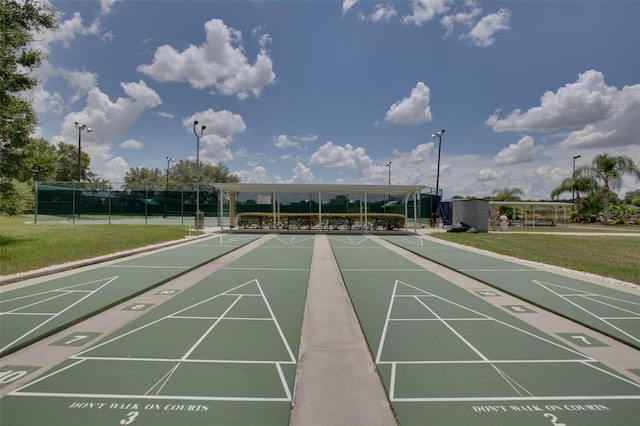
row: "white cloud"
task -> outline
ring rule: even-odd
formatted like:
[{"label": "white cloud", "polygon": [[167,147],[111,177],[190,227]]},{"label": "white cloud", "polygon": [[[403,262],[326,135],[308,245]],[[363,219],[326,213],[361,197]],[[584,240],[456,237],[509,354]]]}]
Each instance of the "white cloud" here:
[{"label": "white cloud", "polygon": [[233,173],[237,174],[241,178],[241,182],[246,183],[263,183],[267,182],[266,169],[262,166],[256,166],[249,170],[242,170]]},{"label": "white cloud", "polygon": [[403,17],[403,23],[408,24],[414,24],[419,26],[426,22],[434,19],[437,15],[446,13],[450,8],[450,7],[453,2],[452,0],[413,0],[411,8],[412,10],[412,14]]},{"label": "white cloud", "polygon": [[[111,138],[125,133],[128,127],[137,121],[139,117],[145,110],[153,108],[161,103],[159,95],[141,80],[138,82],[124,83],[120,85],[127,96],[119,98],[114,102],[96,86],[89,91],[85,108],[81,111],[67,114],[62,123],[61,136],[55,136],[53,140],[71,141],[75,144],[78,134],[74,122],[80,122],[92,128],[92,132],[82,132],[83,147],[91,156],[91,169],[95,171],[102,177],[106,178],[108,162],[112,160],[111,147]],[[114,178],[121,179],[124,174]]]},{"label": "white cloud", "polygon": [[168,112],[160,111],[156,112],[154,112],[155,115],[166,118],[171,118],[171,119],[175,117],[174,114],[172,114]]},{"label": "white cloud", "polygon": [[284,148],[293,146],[297,147],[299,146],[299,142],[291,140],[287,135],[280,135],[276,136],[273,136],[274,146],[278,147],[279,148]]},{"label": "white cloud", "polygon": [[429,102],[430,102],[430,89],[422,82],[418,82],[416,86],[412,90],[410,96],[395,103],[390,107],[385,116],[385,121],[400,124],[416,125],[432,121],[432,118]]},{"label": "white cloud", "polygon": [[470,2],[472,3],[468,4],[469,8],[468,11],[462,10],[457,11],[453,14],[444,16],[441,18],[440,23],[445,27],[447,31],[445,37],[451,35],[454,31],[454,25],[461,25],[468,28],[473,26],[476,19],[478,17],[482,10],[475,5],[475,2]]},{"label": "white cloud", "polygon": [[532,137],[525,135],[519,140],[517,144],[511,144],[499,152],[494,158],[497,164],[510,164],[532,162],[535,158],[536,148]]},{"label": "white cloud", "polygon": [[101,8],[101,12],[103,15],[107,15],[111,13],[114,5],[117,2],[122,0],[100,0]]},{"label": "white cloud", "polygon": [[298,162],[293,170],[295,175],[287,183],[312,183],[315,181],[315,177],[312,172],[310,168],[305,167],[301,162]]},{"label": "white cloud", "polygon": [[33,44],[39,50],[43,51],[45,57],[50,53],[49,45],[55,43],[59,43],[66,48],[70,48],[71,42],[76,39],[77,35],[90,35],[99,36],[102,30],[100,21],[96,20],[87,26],[83,25],[82,15],[77,11],[70,19],[62,20],[62,15],[58,15],[58,26],[53,29],[46,29],[39,33]]},{"label": "white cloud", "polygon": [[369,18],[372,22],[388,22],[398,14],[394,7],[390,2],[386,4],[377,4],[374,9]]},{"label": "white cloud", "polygon": [[32,93],[31,96],[33,100],[33,107],[36,112],[40,114],[48,113],[61,114],[64,112],[64,101],[62,96],[58,92],[52,93],[47,91],[41,86],[37,86]]},{"label": "white cloud", "polygon": [[347,13],[359,0],[343,0],[342,9],[342,13],[343,15]]},{"label": "white cloud", "polygon": [[485,123],[491,126],[495,132],[510,131],[525,131],[546,132],[564,129],[583,128],[571,132],[562,145],[573,147],[596,147],[607,148],[615,146],[638,145],[640,141],[637,137],[640,132],[640,96],[640,84],[625,86],[622,90],[606,84],[602,73],[594,70],[589,70],[579,75],[576,82],[567,84],[555,92],[547,91],[540,99],[540,106],[534,107],[524,112],[516,108],[506,117],[501,119],[496,112],[488,118]]},{"label": "white cloud", "polygon": [[470,32],[468,36],[472,41],[475,46],[482,47],[486,47],[492,45],[495,41],[494,36],[497,31],[510,29],[509,22],[511,15],[511,10],[503,8],[498,11],[498,12],[484,16],[474,27]]},{"label": "white cloud", "polygon": [[129,139],[120,144],[121,149],[122,148],[139,150],[143,148],[143,143],[140,142],[132,139]]},{"label": "white cloud", "polygon": [[246,131],[246,126],[241,116],[233,113],[227,110],[219,111],[208,110],[198,112],[188,117],[183,118],[182,123],[188,133],[193,134],[193,127],[194,121],[198,121],[196,128],[199,135],[203,124],[206,127],[200,140],[201,146],[200,156],[202,161],[209,161],[213,162],[226,161],[232,159],[233,155],[228,146],[233,142],[233,135]]},{"label": "white cloud", "polygon": [[[262,47],[253,65],[249,63],[244,53],[241,32],[225,25],[223,21],[218,19],[212,19],[205,24],[206,41],[199,46],[191,45],[181,52],[168,45],[161,46],[156,50],[152,64],[138,66],[138,71],[150,76],[157,81],[189,82],[195,89],[211,88],[225,95],[234,95],[241,99],[246,99],[251,93],[258,98],[265,86],[272,85],[275,81],[272,61],[266,49]],[[262,37],[261,44],[269,39]]]},{"label": "white cloud", "polygon": [[279,135],[275,135],[271,138],[274,142],[274,146],[279,148],[294,147],[301,149],[301,142],[311,142],[317,140],[318,136],[314,134],[308,133],[310,134],[302,135],[288,136],[283,134]]},{"label": "white cloud", "polygon": [[493,181],[499,179],[499,175],[495,170],[491,169],[482,169],[477,172],[477,179],[480,181]]},{"label": "white cloud", "polygon": [[121,157],[117,157],[107,160],[100,174],[100,177],[113,182],[122,182],[124,177],[130,168],[129,164]]},{"label": "white cloud", "polygon": [[348,144],[341,146],[335,145],[331,142],[327,142],[316,151],[310,158],[309,164],[312,165],[330,168],[336,168],[349,169],[354,170],[359,177],[366,176],[368,171],[372,166],[373,162],[366,153],[364,148],[359,147],[354,149],[352,145]]},{"label": "white cloud", "polygon": [[75,102],[87,94],[90,90],[96,86],[97,82],[97,74],[87,71],[73,71],[60,68],[58,72],[66,81],[68,85],[74,90],[74,95],[71,97],[70,102]]}]

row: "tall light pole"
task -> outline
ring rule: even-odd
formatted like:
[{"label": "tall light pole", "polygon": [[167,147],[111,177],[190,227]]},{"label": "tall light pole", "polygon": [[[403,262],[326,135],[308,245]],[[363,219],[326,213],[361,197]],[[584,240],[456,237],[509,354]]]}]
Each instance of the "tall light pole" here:
[{"label": "tall light pole", "polygon": [[169,156],[166,156],[167,162],[166,182],[166,192],[168,192],[169,188],[169,183],[170,167],[170,163],[175,161],[176,160]]},{"label": "tall light pole", "polygon": [[200,139],[203,135],[204,130],[206,129],[206,125],[202,125],[200,129],[200,134],[197,133],[196,127],[199,123],[196,119],[193,124],[193,130],[197,140],[197,148],[196,171],[196,215],[198,215],[200,211],[199,206],[199,188],[200,184],[199,167],[199,149]]},{"label": "tall light pole", "polygon": [[78,130],[78,152],[77,175],[77,182],[79,183],[81,180],[81,136],[82,130],[86,130],[87,132],[91,132],[92,130],[93,129],[84,124],[78,123],[80,122],[75,122],[75,126]]},{"label": "tall light pole", "polygon": [[[390,161],[385,164],[385,167],[389,168],[388,169],[388,184],[390,187],[391,183],[391,166],[392,162]],[[389,193],[388,196],[388,202],[390,202],[391,195]],[[386,207],[384,211],[386,212]],[[386,206],[386,204],[384,205]]]},{"label": "tall light pole", "polygon": [[582,155],[578,155],[571,157],[573,158],[573,162],[572,181],[572,203],[575,203],[575,191],[576,187],[575,182],[575,169],[576,159],[580,158],[581,156]]},{"label": "tall light pole", "polygon": [[[442,137],[446,129],[442,129],[442,130],[432,135],[432,138],[436,138],[436,136],[439,140],[438,151],[437,168],[436,187],[436,197],[440,196],[439,195],[439,181],[440,167],[441,149],[441,145]],[[434,226],[435,224],[435,216],[433,212],[431,214],[431,225]]]},{"label": "tall light pole", "polygon": [[391,183],[391,166],[392,162],[390,161],[386,163],[385,166],[386,167],[389,169],[388,172],[389,177],[388,180],[388,184],[390,187]]}]

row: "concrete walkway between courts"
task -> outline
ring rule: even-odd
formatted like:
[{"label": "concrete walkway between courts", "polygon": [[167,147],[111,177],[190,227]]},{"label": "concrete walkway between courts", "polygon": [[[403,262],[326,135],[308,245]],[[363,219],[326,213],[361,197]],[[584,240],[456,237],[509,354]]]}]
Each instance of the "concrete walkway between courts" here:
[{"label": "concrete walkway between courts", "polygon": [[290,425],[295,426],[336,425],[396,425],[395,419],[352,305],[326,235],[316,235],[313,250],[313,256],[303,322],[295,390]]}]

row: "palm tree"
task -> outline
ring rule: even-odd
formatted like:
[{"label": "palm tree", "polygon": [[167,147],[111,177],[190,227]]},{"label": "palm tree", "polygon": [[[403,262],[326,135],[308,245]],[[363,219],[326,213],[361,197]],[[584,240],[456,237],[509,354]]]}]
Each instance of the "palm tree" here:
[{"label": "palm tree", "polygon": [[583,166],[575,170],[574,176],[567,178],[565,178],[559,186],[552,190],[550,195],[552,199],[559,197],[559,195],[565,192],[571,192],[575,191],[576,195],[575,201],[576,205],[577,221],[580,222],[581,218],[580,212],[581,210],[581,193],[591,194],[600,190],[597,180],[592,175],[588,174],[589,166]]},{"label": "palm tree", "polygon": [[589,173],[595,178],[602,182],[603,204],[603,222],[607,225],[609,213],[608,209],[609,195],[610,190],[620,188],[622,183],[622,179],[624,175],[629,174],[634,175],[639,182],[640,180],[640,169],[630,157],[624,155],[620,156],[611,156],[605,153],[594,157],[591,164],[588,168]]}]

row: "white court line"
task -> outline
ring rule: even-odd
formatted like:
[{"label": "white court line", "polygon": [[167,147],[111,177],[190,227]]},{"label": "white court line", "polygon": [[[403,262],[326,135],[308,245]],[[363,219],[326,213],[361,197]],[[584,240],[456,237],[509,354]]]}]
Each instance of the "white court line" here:
[{"label": "white court line", "polygon": [[342,271],[355,272],[424,272],[427,270],[423,269],[384,269],[366,268],[362,269],[356,268],[341,268]]},{"label": "white court line", "polygon": [[105,267],[110,268],[138,268],[143,269],[147,268],[160,269],[187,269],[193,267],[191,266],[176,266],[154,265],[125,265],[114,264],[110,265],[105,265]]},{"label": "white court line", "polygon": [[292,398],[290,391],[280,364],[281,363],[276,363],[276,368],[284,390],[285,390],[285,393],[287,400],[291,400]]},{"label": "white court line", "polygon": [[640,395],[601,395],[597,396],[592,395],[588,396],[539,396],[517,397],[468,397],[446,398],[395,398],[390,400],[393,402],[480,402],[503,401],[513,401],[517,402],[549,400],[550,401],[572,401],[587,400],[591,401],[604,400],[640,400]]},{"label": "white court line", "polygon": [[[40,292],[17,297],[9,299],[0,300],[0,304],[13,301],[34,297],[45,294],[58,292],[63,291],[71,291],[70,289],[77,287],[83,286],[94,283],[104,281],[104,280],[113,278],[115,277],[109,277],[101,279],[82,283],[64,287],[48,290]],[[90,289],[86,291],[91,291]]]},{"label": "white court line", "polygon": [[[530,336],[547,343],[567,351],[585,358],[589,360],[594,360],[579,352],[555,342],[522,329],[515,326],[506,322],[493,318],[467,307],[437,295],[433,294],[433,298],[434,297],[451,304],[460,308],[476,314],[482,317],[489,318],[498,323]],[[399,281],[403,284],[421,292],[427,294],[432,295],[432,294],[425,291],[419,288],[406,283]]]},{"label": "white court line", "polygon": [[65,312],[99,291],[120,277],[115,276],[93,291],[66,307],[55,315],[49,318],[30,330],[25,333],[7,345],[0,349],[0,353],[2,352],[27,336],[61,315]]},{"label": "white court line", "polygon": [[381,359],[381,355],[385,340],[389,322],[394,300],[394,297],[396,293],[397,287],[399,281],[396,279],[393,289],[386,315],[382,333],[379,343],[379,345],[376,357],[376,363],[380,363]]},{"label": "white court line", "polygon": [[181,359],[182,360],[188,359],[189,355],[196,349],[219,323],[225,316],[235,305],[237,303],[242,299],[242,296],[237,296],[237,298],[232,302],[218,319],[209,327],[189,350],[185,353]]},{"label": "white court line", "polygon": [[428,306],[419,298],[415,297],[418,302],[433,315],[446,327],[455,335],[466,345],[482,359],[488,361],[490,360],[478,349],[463,337],[460,333],[447,323],[447,321],[443,319],[434,311]]},{"label": "white court line", "polygon": [[223,397],[172,395],[147,395],[125,394],[104,394],[82,393],[63,393],[31,392],[19,392],[15,391],[8,394],[15,396],[46,397],[53,397],[68,398],[72,397],[77,398],[117,399],[155,400],[168,400],[209,401],[264,402],[288,402],[292,400],[286,397],[278,398],[254,397]]},{"label": "white court line", "polygon": [[272,318],[283,343],[284,343],[288,353],[291,361],[295,363],[296,361],[295,357],[284,334],[274,313],[273,312],[271,307],[257,279],[255,281]]},{"label": "white court line", "polygon": [[403,361],[382,361],[377,364],[384,365],[396,364],[405,365],[428,365],[435,364],[433,365],[462,364],[470,365],[473,364],[546,364],[569,363],[583,364],[593,362],[599,362],[595,360],[573,359],[556,359],[542,360],[538,359],[528,360],[490,360],[441,360],[423,361],[419,360]]},{"label": "white court line", "polygon": [[174,362],[198,364],[251,364],[270,365],[281,364],[294,365],[295,361],[269,360],[245,360],[223,359],[215,359],[217,360],[190,358],[192,359],[172,358],[149,358],[127,357],[99,356],[80,356],[76,355],[69,358],[92,361],[111,361],[126,362],[130,361],[143,362]]},{"label": "white court line", "polygon": [[637,318],[640,318],[640,313],[620,307],[609,303],[605,303],[604,301],[599,300],[586,296],[578,296],[578,297],[592,301],[592,302],[601,304],[617,310],[625,312],[630,314],[637,315]]},{"label": "white court line", "polygon": [[533,268],[522,268],[504,269],[480,268],[470,269],[460,268],[459,271],[468,272],[524,272],[539,271]]},{"label": "white court line", "polygon": [[170,370],[148,389],[145,395],[151,394],[156,387],[157,391],[153,394],[157,395],[161,392],[164,387],[168,382],[176,371],[180,365],[179,361],[174,367],[170,369]]},{"label": "white court line", "polygon": [[554,285],[535,280],[531,280],[536,284],[559,297],[564,300],[568,303],[572,305],[581,310],[614,329],[626,336],[637,342],[640,342],[640,339],[637,338],[618,327],[614,326],[614,325],[586,309],[578,304],[563,296],[557,292],[546,286],[545,284]]},{"label": "white court line", "polygon": [[596,365],[587,363],[583,364],[587,366],[602,372],[613,377],[621,380],[638,388],[640,388],[640,384],[637,383],[625,377],[619,376],[601,368]]},{"label": "white court line", "polygon": [[[141,326],[96,345],[88,348],[78,353],[73,357],[78,357],[89,351],[93,350],[120,339],[125,337],[136,332],[144,329],[172,317],[174,315],[176,315],[186,311],[192,308],[208,302],[221,296],[225,296],[227,292],[223,292],[194,304],[188,306],[178,311],[163,317],[157,319],[149,323],[145,324]],[[256,280],[252,280],[245,283],[239,285],[229,290],[228,289],[228,293],[254,281]]]},{"label": "white court line", "polygon": [[224,267],[220,269],[227,270],[237,270],[260,271],[307,271],[310,269],[300,268],[273,268],[259,267],[255,268],[249,267]]},{"label": "white court line", "polygon": [[[0,316],[7,315],[12,315],[17,313],[16,311],[22,310],[27,308],[41,304],[70,294],[70,292],[63,292],[65,293],[55,295],[51,297],[31,303],[27,305],[21,306],[9,311],[4,312],[0,312]],[[23,314],[33,314],[28,312]],[[49,315],[56,315],[54,314],[46,314]],[[54,291],[57,293],[60,291]]]}]

